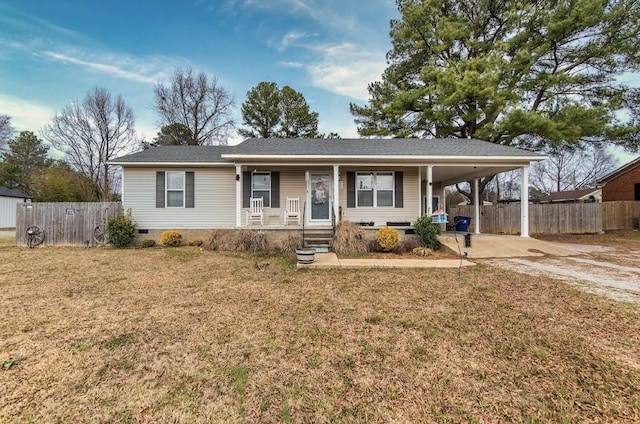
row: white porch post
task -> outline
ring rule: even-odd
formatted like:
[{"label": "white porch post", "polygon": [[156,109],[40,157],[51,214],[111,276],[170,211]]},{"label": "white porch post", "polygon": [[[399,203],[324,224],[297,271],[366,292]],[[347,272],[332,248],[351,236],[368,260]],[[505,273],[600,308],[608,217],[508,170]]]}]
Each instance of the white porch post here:
[{"label": "white porch post", "polygon": [[423,214],[423,210],[422,212],[423,207],[423,203],[422,182],[422,178],[421,169],[419,165],[418,168],[418,173],[417,171],[418,177],[418,195],[419,199],[418,204],[418,215],[416,216],[421,217]]},{"label": "white porch post", "polygon": [[521,194],[521,237],[529,237],[529,218],[528,214],[529,200],[529,191],[528,187],[529,181],[529,165],[522,167]]},{"label": "white porch post", "polygon": [[340,179],[339,170],[339,165],[333,165],[333,205],[335,220],[335,224],[339,223],[340,219],[339,212],[339,201],[340,197],[339,186],[339,177]]},{"label": "white porch post", "polygon": [[428,164],[427,169],[426,183],[427,209],[425,213],[429,215],[433,213],[433,185],[432,176],[433,166],[429,165]]},{"label": "white porch post", "polygon": [[474,234],[480,234],[480,207],[479,184],[479,180],[477,177],[474,181],[474,215],[473,219],[475,223],[474,228]]},{"label": "white porch post", "polygon": [[243,174],[242,173],[242,169],[241,165],[236,165],[235,170],[236,168],[236,177],[235,175],[236,183],[236,227],[241,227],[242,223],[242,195],[243,197],[242,188],[242,182],[243,184],[242,178]]}]

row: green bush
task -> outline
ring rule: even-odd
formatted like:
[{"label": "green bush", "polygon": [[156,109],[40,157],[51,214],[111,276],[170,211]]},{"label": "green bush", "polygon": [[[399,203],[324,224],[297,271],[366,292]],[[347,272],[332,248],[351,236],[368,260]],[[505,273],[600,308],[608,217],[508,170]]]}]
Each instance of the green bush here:
[{"label": "green bush", "polygon": [[120,214],[113,218],[109,218],[107,222],[108,242],[112,245],[117,248],[128,246],[134,238],[136,225],[131,216],[130,211],[125,214]]},{"label": "green bush", "polygon": [[398,231],[394,228],[390,227],[384,227],[375,232],[375,237],[378,244],[382,249],[386,251],[390,251],[394,249],[398,246],[399,242],[399,235]]},{"label": "green bush", "polygon": [[182,236],[180,232],[173,230],[168,230],[163,232],[160,239],[160,243],[164,246],[169,247],[179,247],[182,241]]},{"label": "green bush", "polygon": [[432,217],[428,215],[423,215],[422,217],[418,218],[414,225],[416,232],[420,237],[423,245],[433,250],[438,250],[440,247],[440,242],[438,241],[438,237],[440,233],[440,228],[439,224],[432,223]]},{"label": "green bush", "polygon": [[143,241],[142,239],[141,246],[143,248],[149,248],[154,247],[156,243],[155,240],[151,239],[144,239]]}]

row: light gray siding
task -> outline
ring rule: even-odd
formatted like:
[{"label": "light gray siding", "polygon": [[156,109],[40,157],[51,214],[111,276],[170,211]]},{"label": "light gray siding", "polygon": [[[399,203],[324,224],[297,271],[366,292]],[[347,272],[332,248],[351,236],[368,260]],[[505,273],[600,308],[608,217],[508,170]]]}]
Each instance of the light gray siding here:
[{"label": "light gray siding", "polygon": [[24,203],[24,199],[22,198],[8,197],[0,196],[0,228],[16,228],[16,212],[17,204]]},{"label": "light gray siding", "polygon": [[347,208],[347,197],[346,172],[389,171],[392,169],[386,168],[379,168],[373,167],[363,168],[341,167],[340,172],[342,179],[340,185],[340,204],[342,207],[342,219],[354,222],[374,222],[374,226],[383,226],[389,221],[408,221],[412,223],[418,218],[419,210],[418,171],[417,167],[404,168],[400,169],[393,169],[393,171],[403,171],[403,208],[381,207],[377,208],[369,207],[365,207]]},{"label": "light gray siding", "polygon": [[[235,174],[234,168],[229,167],[209,168],[135,168],[125,167],[123,171],[123,204],[125,209],[131,209],[133,219],[137,222],[137,229],[198,229],[221,228],[234,228],[236,215]],[[156,171],[194,171],[194,208],[156,208]]]}]

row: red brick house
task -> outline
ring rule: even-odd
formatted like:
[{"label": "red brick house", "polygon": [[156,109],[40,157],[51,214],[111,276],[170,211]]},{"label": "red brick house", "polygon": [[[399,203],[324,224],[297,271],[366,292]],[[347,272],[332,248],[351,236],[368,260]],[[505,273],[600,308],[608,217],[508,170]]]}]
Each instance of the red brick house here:
[{"label": "red brick house", "polygon": [[597,181],[597,185],[602,188],[602,201],[640,201],[640,157],[624,165],[601,179]]}]

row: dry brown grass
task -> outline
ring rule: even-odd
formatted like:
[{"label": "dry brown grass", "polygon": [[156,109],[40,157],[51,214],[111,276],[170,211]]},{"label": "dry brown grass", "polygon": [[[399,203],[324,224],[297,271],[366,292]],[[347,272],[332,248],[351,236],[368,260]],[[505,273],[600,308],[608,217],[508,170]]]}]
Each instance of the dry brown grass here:
[{"label": "dry brown grass", "polygon": [[108,248],[16,248],[0,239],[0,362],[12,365],[0,370],[0,422],[325,422],[639,422],[640,413],[640,309],[580,292],[563,283],[480,266],[464,269],[460,278],[456,270],[351,270],[295,271],[289,257],[270,256],[267,270],[257,271],[253,254],[213,252],[192,247],[169,249],[115,250]]}]

